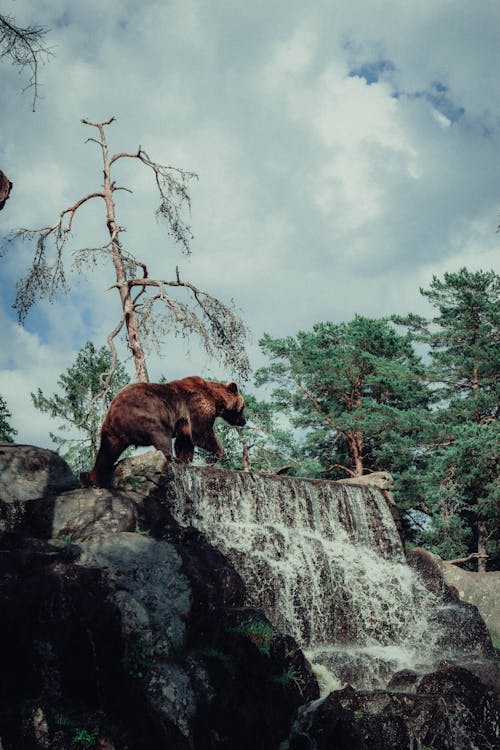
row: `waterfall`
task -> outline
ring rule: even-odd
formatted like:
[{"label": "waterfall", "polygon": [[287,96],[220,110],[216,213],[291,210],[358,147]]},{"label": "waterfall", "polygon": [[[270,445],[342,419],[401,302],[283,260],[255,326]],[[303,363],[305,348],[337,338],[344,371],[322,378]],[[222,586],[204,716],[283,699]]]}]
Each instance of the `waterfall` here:
[{"label": "waterfall", "polygon": [[404,668],[428,669],[435,659],[436,628],[429,624],[430,611],[436,603],[416,574],[406,564],[401,542],[385,499],[378,488],[324,481],[258,475],[192,467],[175,467],[172,511],[178,522],[199,528],[211,543],[228,556],[246,583],[249,606],[261,607],[278,630],[294,636],[314,666],[319,680],[325,689],[349,684],[359,688],[383,687],[394,673]]}]

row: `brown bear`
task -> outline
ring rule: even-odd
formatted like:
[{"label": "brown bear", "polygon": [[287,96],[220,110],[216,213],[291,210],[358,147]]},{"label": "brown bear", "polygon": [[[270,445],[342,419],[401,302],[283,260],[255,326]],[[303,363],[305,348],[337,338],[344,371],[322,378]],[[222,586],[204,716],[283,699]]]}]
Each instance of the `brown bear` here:
[{"label": "brown bear", "polygon": [[176,439],[175,446],[176,460],[181,463],[192,462],[195,445],[220,456],[224,451],[213,430],[215,417],[221,417],[234,426],[245,426],[244,408],[245,404],[235,382],[224,384],[204,380],[196,375],[162,384],[140,383],[128,385],[120,391],[111,403],[101,429],[101,441],[95,464],[91,471],[80,475],[81,483],[85,486],[108,487],[111,482],[115,462],[124,450],[131,445],[140,446],[152,445],[164,453],[167,460],[172,460],[172,438]]}]

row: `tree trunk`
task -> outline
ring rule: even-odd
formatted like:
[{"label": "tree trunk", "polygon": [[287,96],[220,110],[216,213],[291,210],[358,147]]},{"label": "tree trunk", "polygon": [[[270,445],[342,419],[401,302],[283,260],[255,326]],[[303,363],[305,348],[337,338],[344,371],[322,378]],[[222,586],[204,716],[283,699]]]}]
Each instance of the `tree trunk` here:
[{"label": "tree trunk", "polygon": [[482,521],[478,521],[478,540],[477,544],[478,550],[478,555],[482,556],[477,558],[478,566],[478,573],[486,573],[486,560],[488,556],[486,550],[486,544],[487,540],[485,523]]},{"label": "tree trunk", "polygon": [[138,382],[149,382],[149,378],[144,353],[139,341],[137,319],[129,286],[127,282],[126,275],[119,238],[120,229],[116,221],[115,212],[115,206],[113,198],[113,187],[110,176],[111,163],[108,153],[103,124],[97,124],[100,132],[104,167],[104,196],[107,214],[107,225],[111,240],[112,259],[115,269],[117,286],[119,290],[122,308],[129,344],[134,362]]},{"label": "tree trunk", "polygon": [[354,476],[362,476],[363,474],[362,440],[360,433],[353,431],[347,436],[349,452],[353,463],[354,471]]},{"label": "tree trunk", "polygon": [[251,469],[249,453],[249,447],[247,443],[243,442],[242,460],[243,470],[244,472],[249,473]]}]

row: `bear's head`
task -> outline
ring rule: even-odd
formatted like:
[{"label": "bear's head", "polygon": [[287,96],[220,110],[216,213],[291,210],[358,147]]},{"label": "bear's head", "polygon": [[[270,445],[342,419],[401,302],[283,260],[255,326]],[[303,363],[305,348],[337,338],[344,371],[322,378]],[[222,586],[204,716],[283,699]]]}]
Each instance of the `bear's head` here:
[{"label": "bear's head", "polygon": [[225,399],[224,409],[221,415],[223,419],[233,426],[243,426],[247,423],[243,413],[245,406],[244,400],[241,394],[239,393],[237,385],[235,382],[231,382],[223,386],[227,395]]}]

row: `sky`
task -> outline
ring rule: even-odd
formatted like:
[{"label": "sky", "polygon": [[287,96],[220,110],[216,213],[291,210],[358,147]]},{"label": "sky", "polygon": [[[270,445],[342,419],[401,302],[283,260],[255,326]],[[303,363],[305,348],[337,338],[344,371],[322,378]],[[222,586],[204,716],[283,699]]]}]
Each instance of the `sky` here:
[{"label": "sky", "polygon": [[[0,167],[15,185],[0,218],[0,240],[18,227],[36,228],[51,225],[62,210],[102,185],[102,165],[92,129],[80,123],[83,117],[95,122],[117,118],[106,130],[111,153],[137,150],[140,144],[155,161],[197,173],[191,184],[191,255],[186,257],[154,216],[159,202],[150,173],[134,160],[117,162],[115,178],[134,192],[116,192],[117,216],[126,248],[146,262],[151,276],[174,279],[175,272],[229,304],[233,300],[249,330],[248,353],[254,369],[266,363],[257,343],[264,332],[280,338],[307,329],[320,321],[346,322],[358,314],[376,318],[413,311],[431,317],[432,310],[419,292],[436,276],[462,268],[499,271],[500,156],[500,5],[497,0],[263,0],[88,0],[84,3],[59,0],[0,0],[0,14],[15,17],[17,25],[39,24],[50,29],[45,41],[54,54],[39,70],[40,96],[32,113],[32,90],[23,91],[29,78],[0,59]],[[57,381],[87,340],[103,346],[120,313],[112,268],[104,263],[80,276],[71,272],[73,250],[104,245],[108,236],[100,201],[79,210],[66,251],[69,294],[36,304],[21,327],[12,308],[18,279],[28,271],[34,248],[28,243],[16,244],[0,258],[0,392],[9,407],[18,442],[53,448],[48,432],[57,432],[58,422],[35,410],[29,395],[39,387],[48,395],[57,391]],[[188,341],[170,336],[147,358],[151,380],[197,375],[230,380],[234,374],[205,354],[193,336]],[[132,378],[133,366],[122,345],[119,353]]]}]

